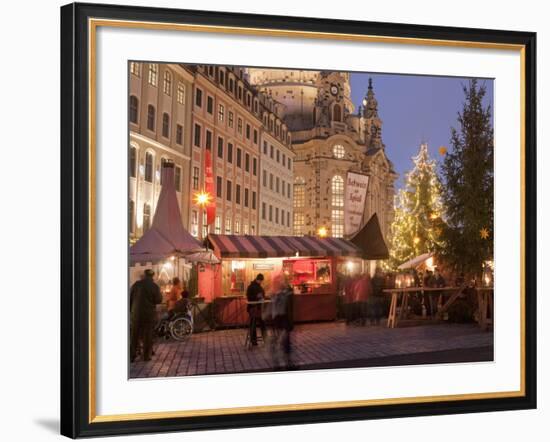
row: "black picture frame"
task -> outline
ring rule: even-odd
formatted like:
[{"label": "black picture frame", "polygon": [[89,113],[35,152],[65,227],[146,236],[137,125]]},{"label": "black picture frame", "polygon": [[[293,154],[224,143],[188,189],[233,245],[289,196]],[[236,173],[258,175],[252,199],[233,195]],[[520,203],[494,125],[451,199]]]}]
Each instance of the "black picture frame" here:
[{"label": "black picture frame", "polygon": [[[278,425],[462,413],[536,408],[536,114],[536,33],[526,32],[367,22],[185,10],[74,3],[61,7],[61,434],[72,438],[109,435]],[[171,417],[133,420],[95,421],[91,419],[90,380],[90,316],[89,295],[91,246],[88,235],[90,222],[89,203],[90,198],[89,175],[90,159],[87,147],[89,138],[89,79],[88,75],[89,37],[88,22],[90,18],[125,20],[300,31],[319,33],[339,33],[404,38],[521,45],[524,52],[524,136],[524,221],[524,293],[524,396],[503,397],[317,409],[190,417]]]}]

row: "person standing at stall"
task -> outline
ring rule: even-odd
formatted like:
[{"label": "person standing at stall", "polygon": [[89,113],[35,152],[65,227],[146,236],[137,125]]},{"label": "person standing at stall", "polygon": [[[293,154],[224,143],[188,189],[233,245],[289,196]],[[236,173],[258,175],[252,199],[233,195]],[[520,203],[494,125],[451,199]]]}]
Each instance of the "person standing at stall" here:
[{"label": "person standing at stall", "polygon": [[139,343],[141,339],[143,346],[143,361],[151,361],[153,330],[154,326],[156,305],[162,303],[162,297],[159,286],[153,280],[154,272],[148,268],[145,272],[145,277],[133,284],[130,291],[131,307],[130,315],[131,321],[131,329],[130,358],[132,362],[135,360]]},{"label": "person standing at stall", "polygon": [[256,303],[263,300],[265,296],[265,291],[262,285],[264,278],[263,274],[259,273],[256,277],[249,285],[246,293],[248,305],[247,306],[247,311],[249,315],[249,332],[251,345],[256,346],[257,344],[257,332],[256,328],[258,323],[260,325],[262,336],[265,336],[266,330],[265,324],[261,316],[261,304],[250,304],[252,303]]}]

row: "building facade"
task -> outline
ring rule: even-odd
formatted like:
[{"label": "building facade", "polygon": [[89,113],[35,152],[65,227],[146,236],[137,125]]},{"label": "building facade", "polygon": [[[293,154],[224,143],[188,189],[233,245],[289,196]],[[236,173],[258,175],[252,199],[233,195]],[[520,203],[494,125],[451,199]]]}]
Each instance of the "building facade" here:
[{"label": "building facade", "polygon": [[203,190],[205,183],[205,161],[206,149],[211,151],[214,180],[216,213],[213,225],[207,226],[205,213],[192,200],[189,216],[190,233],[201,239],[208,233],[225,234],[258,234],[260,150],[262,123],[259,94],[247,83],[243,69],[224,66],[189,65],[186,67],[194,76],[192,124],[193,132],[191,162],[191,193]]},{"label": "building facade", "polygon": [[249,69],[250,81],[263,93],[281,104],[283,110],[283,119],[291,131],[293,149],[295,154],[294,165],[293,226],[295,235],[315,235],[325,230],[329,236],[344,237],[346,177],[348,172],[354,172],[370,176],[363,219],[364,224],[375,212],[378,216],[383,234],[387,236],[393,217],[394,182],[398,178],[386,154],[381,134],[382,124],[378,114],[378,106],[371,80],[361,108],[355,114],[352,100],[349,73],[318,71],[274,70]]},{"label": "building facade", "polygon": [[180,66],[175,64],[139,63],[133,61],[130,65],[129,82],[129,216],[129,234],[131,243],[136,240],[151,226],[162,184],[161,175],[161,166],[164,161],[171,160],[175,163],[175,182],[176,192],[183,220],[189,219],[189,194],[188,190],[190,158],[192,75]]},{"label": "building facade", "polygon": [[260,102],[262,110],[262,119],[263,125],[261,135],[260,160],[261,170],[260,191],[260,210],[259,235],[293,235],[293,178],[294,154],[291,143],[291,136],[286,125],[280,118],[281,112],[276,102],[264,95],[260,95]]}]

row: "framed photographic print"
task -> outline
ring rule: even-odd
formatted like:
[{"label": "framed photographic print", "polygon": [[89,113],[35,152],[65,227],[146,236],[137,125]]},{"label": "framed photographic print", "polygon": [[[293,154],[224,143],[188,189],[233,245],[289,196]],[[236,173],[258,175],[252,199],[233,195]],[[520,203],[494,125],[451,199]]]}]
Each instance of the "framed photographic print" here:
[{"label": "framed photographic print", "polygon": [[535,408],[536,404],[536,246],[535,33],[85,4],[71,4],[61,8],[62,273],[61,278],[61,433],[72,438],[134,433],[230,428]]}]

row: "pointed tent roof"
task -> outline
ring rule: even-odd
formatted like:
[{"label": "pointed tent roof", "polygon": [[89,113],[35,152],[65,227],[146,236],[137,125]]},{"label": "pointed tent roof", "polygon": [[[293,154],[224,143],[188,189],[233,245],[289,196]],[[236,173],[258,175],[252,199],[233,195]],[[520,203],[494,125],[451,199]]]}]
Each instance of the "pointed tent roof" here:
[{"label": "pointed tent roof", "polygon": [[353,244],[360,248],[363,252],[363,258],[371,260],[385,259],[389,259],[389,252],[382,233],[377,215],[375,212],[360,231],[353,236],[350,240]]},{"label": "pointed tent roof", "polygon": [[162,186],[154,216],[152,226],[144,234],[130,249],[130,262],[137,262],[156,261],[164,259],[170,255],[178,254],[183,255],[203,251],[204,247],[183,227],[180,210],[174,185],[174,162],[165,160],[162,167]]}]

